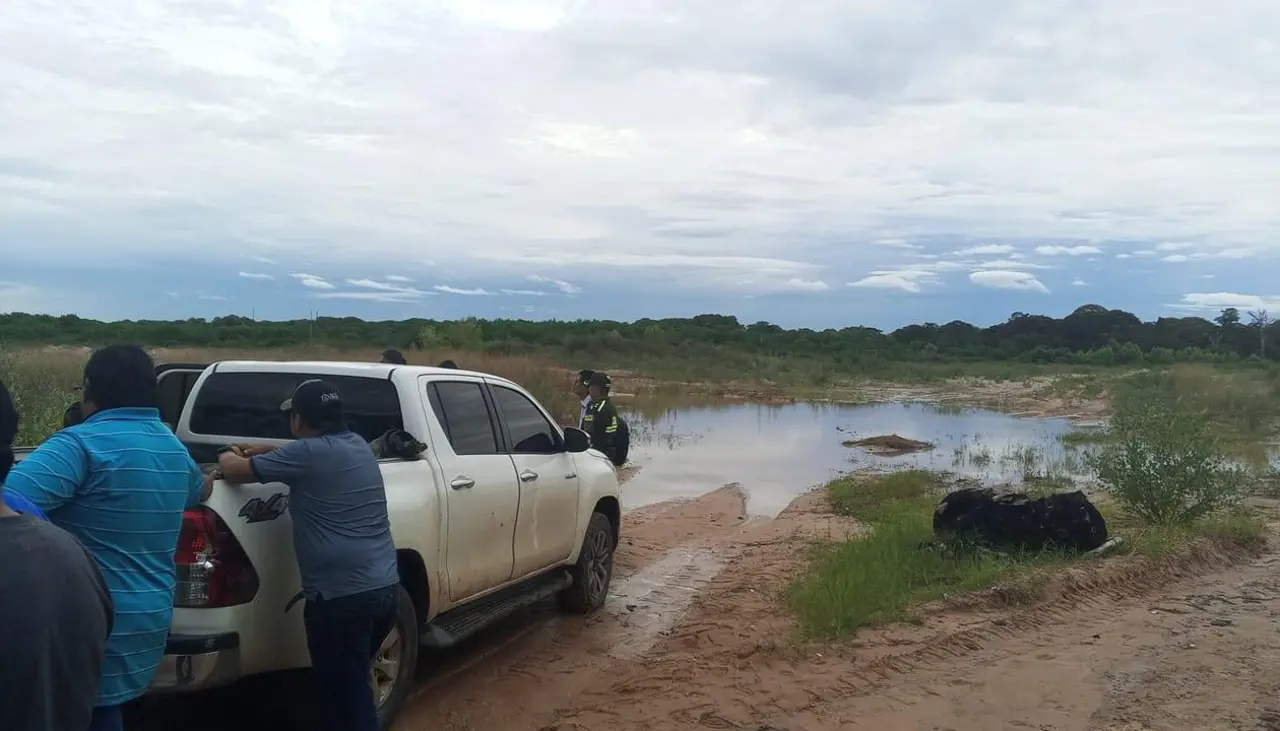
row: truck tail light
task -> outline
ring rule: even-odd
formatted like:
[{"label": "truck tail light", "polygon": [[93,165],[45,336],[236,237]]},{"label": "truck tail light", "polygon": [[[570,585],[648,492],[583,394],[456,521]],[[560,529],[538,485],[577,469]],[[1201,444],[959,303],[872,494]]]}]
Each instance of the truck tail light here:
[{"label": "truck tail light", "polygon": [[208,608],[232,606],[247,603],[253,599],[259,587],[259,580],[255,570],[247,555],[226,524],[215,512],[206,506],[198,506],[184,512],[182,526],[175,556],[177,579],[174,602],[174,607],[191,608]]}]

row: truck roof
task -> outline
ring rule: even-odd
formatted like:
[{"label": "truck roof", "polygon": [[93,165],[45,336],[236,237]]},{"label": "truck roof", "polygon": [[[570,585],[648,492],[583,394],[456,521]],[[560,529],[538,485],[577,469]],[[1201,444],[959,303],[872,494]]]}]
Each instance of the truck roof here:
[{"label": "truck roof", "polygon": [[483,372],[430,366],[387,364],[363,362],[325,361],[273,361],[251,360],[229,360],[216,362],[212,366],[215,372],[279,372],[323,375],[327,374],[334,375],[389,379],[393,371],[401,370],[418,375],[449,376],[461,375],[488,378],[510,383],[509,379]]}]

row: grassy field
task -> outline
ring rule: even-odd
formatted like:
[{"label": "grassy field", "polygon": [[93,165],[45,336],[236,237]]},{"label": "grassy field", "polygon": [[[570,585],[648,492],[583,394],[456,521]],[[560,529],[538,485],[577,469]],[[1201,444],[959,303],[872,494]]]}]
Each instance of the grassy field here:
[{"label": "grassy field", "polygon": [[[817,547],[808,571],[792,584],[788,595],[806,637],[829,640],[852,634],[862,627],[913,619],[920,605],[949,595],[1002,585],[1019,588],[1004,595],[1035,599],[1037,587],[1057,570],[1081,558],[1055,551],[1000,553],[989,551],[923,549],[934,540],[931,515],[938,500],[949,488],[947,476],[922,470],[908,470],[886,474],[843,476],[825,486],[832,510],[872,526],[870,535]],[[1119,505],[1107,502],[1101,505],[1110,533],[1126,539],[1119,554],[1135,554],[1150,560],[1174,560],[1197,541],[1210,541],[1225,548],[1253,550],[1265,543],[1265,528],[1257,513],[1237,505],[1193,521],[1155,524],[1135,517]]]}]

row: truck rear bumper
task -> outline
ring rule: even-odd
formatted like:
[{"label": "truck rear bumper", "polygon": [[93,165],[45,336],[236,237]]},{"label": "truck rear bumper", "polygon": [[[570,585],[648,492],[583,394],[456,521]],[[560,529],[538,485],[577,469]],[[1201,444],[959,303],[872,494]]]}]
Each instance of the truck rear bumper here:
[{"label": "truck rear bumper", "polygon": [[167,641],[165,652],[149,689],[150,693],[181,693],[208,689],[230,684],[240,679],[241,673],[239,635],[234,632],[212,635],[170,635]]}]

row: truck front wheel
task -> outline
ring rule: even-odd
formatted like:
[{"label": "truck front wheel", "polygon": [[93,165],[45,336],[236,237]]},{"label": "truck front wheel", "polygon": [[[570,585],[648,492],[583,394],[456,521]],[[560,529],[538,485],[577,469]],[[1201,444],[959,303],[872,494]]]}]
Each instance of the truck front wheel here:
[{"label": "truck front wheel", "polygon": [[371,684],[381,729],[387,729],[404,704],[411,690],[417,663],[419,646],[419,634],[418,621],[412,600],[404,586],[399,586],[396,623],[381,645],[373,660],[371,670]]},{"label": "truck front wheel", "polygon": [[577,562],[570,570],[574,584],[557,595],[560,607],[567,612],[585,614],[597,610],[605,603],[612,574],[615,541],[611,523],[606,515],[597,512],[592,515],[583,539],[583,543]]}]

